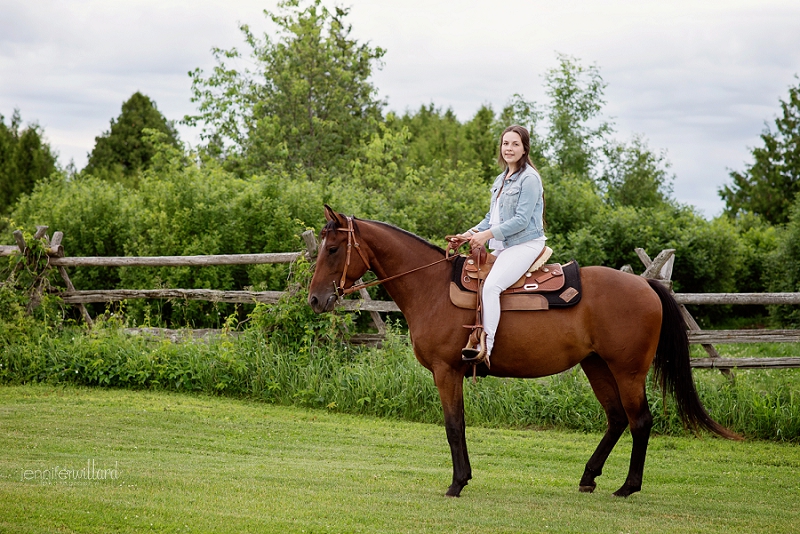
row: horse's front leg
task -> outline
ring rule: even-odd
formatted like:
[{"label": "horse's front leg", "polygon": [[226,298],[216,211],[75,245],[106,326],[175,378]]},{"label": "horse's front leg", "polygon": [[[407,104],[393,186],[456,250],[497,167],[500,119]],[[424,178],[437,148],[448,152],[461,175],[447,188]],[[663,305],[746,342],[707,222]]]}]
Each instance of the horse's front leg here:
[{"label": "horse's front leg", "polygon": [[440,397],[443,408],[446,433],[451,452],[453,467],[453,476],[452,483],[445,495],[452,497],[458,497],[471,478],[471,469],[466,444],[464,410],[463,389],[463,371],[445,365],[434,369],[434,378]]}]

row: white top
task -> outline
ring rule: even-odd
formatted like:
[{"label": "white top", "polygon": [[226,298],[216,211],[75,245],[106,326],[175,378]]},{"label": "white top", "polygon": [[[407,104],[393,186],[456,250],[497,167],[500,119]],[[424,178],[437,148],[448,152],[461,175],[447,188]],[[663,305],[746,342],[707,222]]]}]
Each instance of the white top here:
[{"label": "white top", "polygon": [[[495,202],[491,204],[490,215],[490,229],[500,224],[500,219],[499,210],[497,207],[497,203],[498,199],[495,199]],[[498,240],[492,237],[488,242],[488,246],[490,250],[495,251],[499,251],[505,248],[502,241]]]}]

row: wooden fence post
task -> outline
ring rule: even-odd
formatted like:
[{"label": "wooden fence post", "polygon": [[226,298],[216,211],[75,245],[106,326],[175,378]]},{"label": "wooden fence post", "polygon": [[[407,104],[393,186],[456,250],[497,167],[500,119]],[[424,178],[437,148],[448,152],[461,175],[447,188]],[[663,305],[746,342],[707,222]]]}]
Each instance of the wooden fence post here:
[{"label": "wooden fence post", "polygon": [[318,250],[318,245],[316,239],[315,232],[312,230],[305,230],[301,235],[305,243],[306,247],[306,258],[310,261],[316,258]]},{"label": "wooden fence post", "polygon": [[[24,238],[23,233],[19,230],[13,231],[13,235],[17,244],[17,247],[21,256],[25,257],[27,252],[27,245]],[[18,271],[23,268],[23,261],[16,263],[12,275]]]},{"label": "wooden fence post", "polygon": [[[63,232],[59,231],[55,231],[52,241],[48,240],[45,235],[46,245],[56,252],[56,257],[62,257],[65,255],[61,242],[63,239]],[[76,291],[75,287],[68,275],[65,267],[61,266],[57,266],[58,271],[67,286],[68,291]],[[93,327],[93,321],[88,311],[83,303],[78,303],[77,305],[85,322],[90,328]]]},{"label": "wooden fence post", "polygon": [[[370,317],[380,336],[385,336],[386,332],[385,322],[383,320],[380,315],[380,312],[376,311],[369,311]],[[372,300],[366,288],[361,288],[359,291],[361,298],[366,301],[370,301]],[[355,284],[360,284],[364,282],[360,278]]]}]

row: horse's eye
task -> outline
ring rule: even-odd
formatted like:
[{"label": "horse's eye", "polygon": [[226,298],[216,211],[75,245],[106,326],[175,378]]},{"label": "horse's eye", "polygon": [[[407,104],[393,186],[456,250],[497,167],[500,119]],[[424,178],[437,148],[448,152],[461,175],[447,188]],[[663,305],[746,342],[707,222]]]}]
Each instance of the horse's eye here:
[{"label": "horse's eye", "polygon": [[334,254],[338,251],[338,247],[332,246],[334,247],[329,247],[328,252],[330,254]]}]

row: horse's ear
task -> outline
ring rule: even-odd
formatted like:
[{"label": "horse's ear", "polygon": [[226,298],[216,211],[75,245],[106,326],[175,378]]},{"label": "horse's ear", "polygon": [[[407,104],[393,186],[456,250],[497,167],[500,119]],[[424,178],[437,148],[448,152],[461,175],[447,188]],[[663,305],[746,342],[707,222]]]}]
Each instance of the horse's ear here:
[{"label": "horse's ear", "polygon": [[347,222],[345,216],[336,212],[326,204],[324,206],[325,212],[325,216],[327,221],[335,221],[340,226],[346,226]]}]

